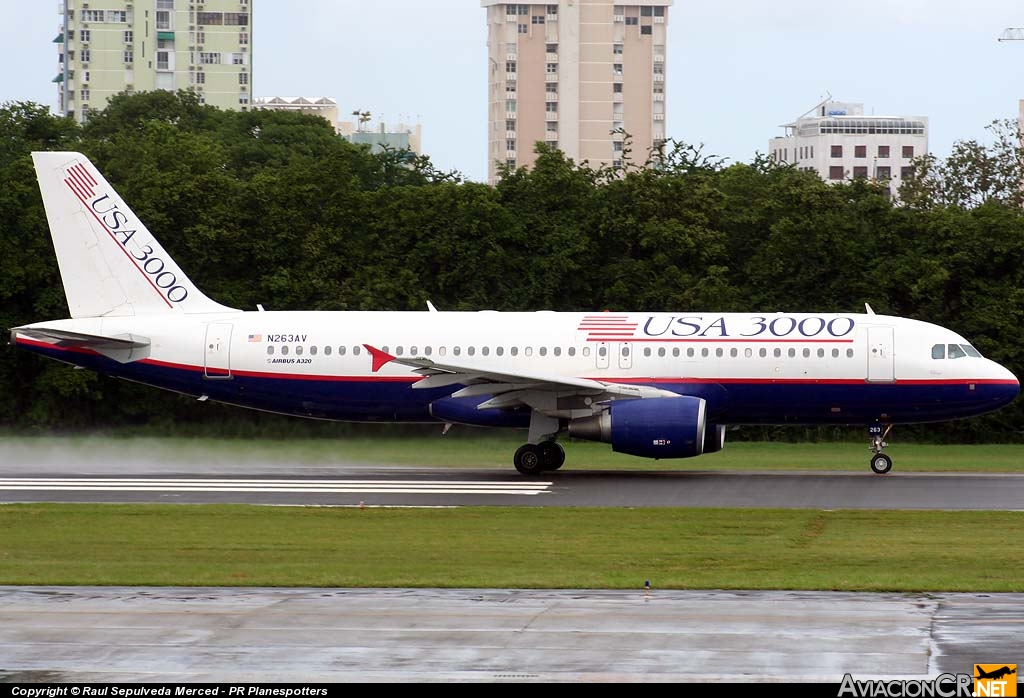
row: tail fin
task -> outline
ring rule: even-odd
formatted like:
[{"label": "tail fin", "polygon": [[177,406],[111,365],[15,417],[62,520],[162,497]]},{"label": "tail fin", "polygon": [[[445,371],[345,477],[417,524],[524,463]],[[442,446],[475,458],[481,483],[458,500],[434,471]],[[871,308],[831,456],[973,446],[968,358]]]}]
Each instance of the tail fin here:
[{"label": "tail fin", "polygon": [[111,316],[125,316],[179,312],[192,313],[228,312],[235,310],[213,301],[199,291],[86,157],[76,152],[34,152],[32,156],[72,318]]}]

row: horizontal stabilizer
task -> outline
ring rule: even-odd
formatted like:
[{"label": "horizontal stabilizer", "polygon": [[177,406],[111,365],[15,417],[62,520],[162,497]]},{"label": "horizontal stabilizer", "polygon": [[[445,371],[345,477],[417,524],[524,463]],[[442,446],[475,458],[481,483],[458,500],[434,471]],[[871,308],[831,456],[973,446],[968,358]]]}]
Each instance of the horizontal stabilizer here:
[{"label": "horizontal stabilizer", "polygon": [[148,357],[151,343],[149,338],[131,334],[122,334],[114,336],[103,336],[42,327],[21,327],[12,329],[13,336],[18,334],[65,348],[88,349],[122,363],[127,363]]}]

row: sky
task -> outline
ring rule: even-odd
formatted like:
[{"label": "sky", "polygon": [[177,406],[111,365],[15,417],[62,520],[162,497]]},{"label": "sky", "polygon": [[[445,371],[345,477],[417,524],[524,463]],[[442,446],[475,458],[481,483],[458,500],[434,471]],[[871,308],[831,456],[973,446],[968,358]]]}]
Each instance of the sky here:
[{"label": "sky", "polygon": [[[1024,27],[1024,4],[1017,0],[864,0],[818,4],[791,0],[676,0],[669,11],[666,80],[666,136],[704,147],[704,153],[747,163],[792,121],[830,94],[836,101],[863,102],[866,114],[929,117],[929,150],[945,158],[956,140],[987,140],[986,126],[996,119],[1017,118],[1019,99],[1024,98],[1024,41],[997,42],[1006,27]],[[422,124],[423,150],[441,170],[456,170],[475,181],[486,181],[487,87],[486,12],[477,0],[250,0],[253,14],[253,96],[330,96],[338,101],[340,114],[369,110],[376,119]],[[59,30],[58,3],[41,0],[0,0],[0,101],[33,101],[56,108],[57,48],[51,41]]]}]

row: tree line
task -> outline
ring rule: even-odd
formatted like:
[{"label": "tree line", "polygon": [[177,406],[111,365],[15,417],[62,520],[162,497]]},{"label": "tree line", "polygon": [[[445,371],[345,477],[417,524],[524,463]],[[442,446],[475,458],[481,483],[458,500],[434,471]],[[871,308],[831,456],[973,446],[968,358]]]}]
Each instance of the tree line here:
[{"label": "tree line", "polygon": [[[759,155],[747,163],[727,163],[683,142],[669,141],[663,151],[641,158],[627,150],[623,167],[592,167],[538,143],[538,160],[530,170],[505,168],[497,186],[467,181],[459,173],[437,170],[427,157],[393,151],[374,154],[335,135],[332,126],[317,116],[266,110],[235,112],[202,105],[189,93],[154,92],[119,96],[82,126],[33,103],[0,104],[0,323],[4,327],[69,316],[30,156],[32,150],[78,150],[88,155],[196,284],[217,301],[236,308],[339,310],[422,310],[427,300],[446,310],[862,312],[866,302],[877,312],[927,320],[960,332],[987,356],[1024,375],[1024,221],[1021,148],[1005,124],[994,124],[995,146],[961,141],[948,159],[920,158],[899,202],[890,200],[886,184],[860,180],[837,185]],[[151,426],[173,429],[210,421],[211,412],[237,426],[277,424],[263,415],[194,404],[184,398],[79,371],[6,346],[0,349],[0,426],[10,431]],[[1024,440],[1024,408],[1017,404],[987,417],[920,429],[926,438],[1001,441]]]}]

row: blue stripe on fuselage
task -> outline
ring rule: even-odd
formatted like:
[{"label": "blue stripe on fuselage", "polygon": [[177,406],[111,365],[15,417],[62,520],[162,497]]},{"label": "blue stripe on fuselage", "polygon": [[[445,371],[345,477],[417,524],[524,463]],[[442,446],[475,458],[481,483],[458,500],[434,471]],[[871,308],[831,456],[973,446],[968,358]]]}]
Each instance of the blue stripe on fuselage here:
[{"label": "blue stripe on fuselage", "polygon": [[[915,381],[886,384],[852,382],[804,381],[778,382],[734,380],[722,383],[657,380],[649,385],[682,394],[706,398],[710,420],[728,424],[863,424],[880,420],[893,423],[941,421],[987,413],[1013,401],[1018,391],[1017,384],[949,381]],[[235,372],[230,380],[204,378],[202,367],[188,367],[147,360],[122,364],[89,351],[72,350],[36,342],[18,341],[19,346],[48,357],[79,365],[97,372],[198,397],[205,394],[212,400],[251,408],[299,416],[344,421],[378,421],[423,422],[436,421],[429,414],[429,403],[451,394],[462,386],[420,390],[410,387],[419,377],[305,377]]]}]

